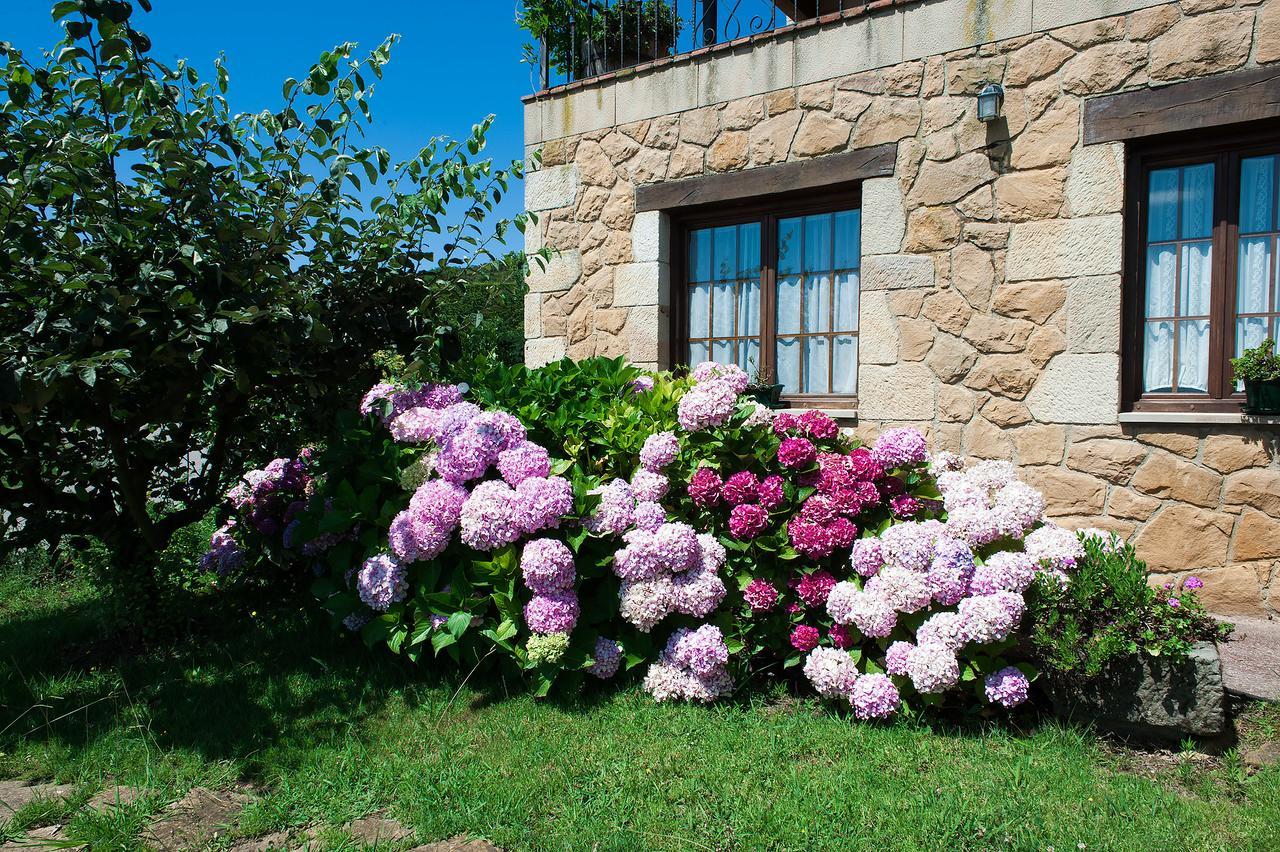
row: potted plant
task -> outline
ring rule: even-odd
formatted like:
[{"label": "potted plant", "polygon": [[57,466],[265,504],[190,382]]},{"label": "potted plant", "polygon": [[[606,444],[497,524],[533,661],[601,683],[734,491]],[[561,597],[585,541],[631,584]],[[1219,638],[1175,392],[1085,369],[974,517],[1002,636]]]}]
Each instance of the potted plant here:
[{"label": "potted plant", "polygon": [[782,384],[773,382],[770,369],[766,366],[756,366],[753,361],[748,364],[753,367],[752,378],[746,392],[759,403],[773,409],[781,408],[781,395],[783,388]]},{"label": "potted plant", "polygon": [[[681,21],[667,0],[618,0],[589,3],[584,0],[525,0],[517,16],[517,24],[546,45],[548,65],[557,73],[573,79],[595,76],[669,55],[680,31]],[[526,54],[537,54],[531,46],[526,46]]]},{"label": "potted plant", "polygon": [[1231,359],[1231,363],[1236,380],[1243,382],[1246,396],[1244,411],[1249,414],[1280,414],[1280,355],[1277,355],[1275,342],[1269,338],[1253,348],[1245,350],[1240,357]]}]

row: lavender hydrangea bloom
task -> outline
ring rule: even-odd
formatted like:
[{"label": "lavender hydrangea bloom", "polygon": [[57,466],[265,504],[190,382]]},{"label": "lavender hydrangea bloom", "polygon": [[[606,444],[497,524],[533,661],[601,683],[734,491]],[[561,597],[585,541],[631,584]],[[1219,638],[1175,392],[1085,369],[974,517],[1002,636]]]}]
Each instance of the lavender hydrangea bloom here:
[{"label": "lavender hydrangea bloom", "polygon": [[659,563],[669,570],[675,572],[683,571],[700,564],[702,552],[697,535],[691,526],[682,522],[664,523],[654,534],[653,543],[653,552]]},{"label": "lavender hydrangea bloom", "polygon": [[859,674],[852,658],[847,652],[831,648],[819,647],[809,652],[803,667],[803,673],[818,694],[825,698],[831,699],[850,698]]},{"label": "lavender hydrangea bloom", "polygon": [[696,385],[684,394],[678,405],[677,416],[680,426],[691,433],[722,425],[728,422],[736,410],[737,400],[737,391],[725,381],[709,380]]},{"label": "lavender hydrangea bloom", "polygon": [[996,672],[987,676],[984,681],[985,695],[989,701],[1007,708],[1012,708],[1026,702],[1029,693],[1030,681],[1024,673],[1015,667],[1010,666],[1003,668]]},{"label": "lavender hydrangea bloom", "polygon": [[1083,555],[1083,547],[1078,537],[1074,532],[1052,524],[1046,524],[1032,532],[1025,538],[1024,547],[1027,554],[1051,570],[1065,573],[1074,568],[1077,562]]},{"label": "lavender hydrangea bloom", "polygon": [[572,511],[573,505],[572,487],[567,479],[554,477],[528,477],[516,487],[516,515],[519,526],[527,534],[534,534],[540,531],[557,528],[561,519]]},{"label": "lavender hydrangea bloom", "polygon": [[890,718],[898,711],[901,701],[898,690],[890,678],[883,674],[867,674],[858,678],[853,687],[850,700],[857,718],[861,720],[884,719]]},{"label": "lavender hydrangea bloom", "polygon": [[674,601],[675,611],[697,618],[707,617],[720,605],[727,593],[726,585],[713,570],[707,570],[703,567],[696,567],[673,577]]},{"label": "lavender hydrangea bloom", "polygon": [[523,530],[517,515],[518,494],[503,481],[488,481],[477,484],[464,504],[460,516],[462,542],[475,550],[487,552],[513,542],[519,538]]},{"label": "lavender hydrangea bloom", "polygon": [[467,497],[466,489],[456,484],[441,480],[431,480],[419,487],[412,497],[408,508],[396,516],[391,525],[389,539],[392,550],[399,559],[406,562],[432,559],[444,550],[458,525],[462,509]]},{"label": "lavender hydrangea bloom", "polygon": [[680,627],[670,636],[663,655],[669,660],[680,666],[688,669],[700,677],[707,677],[727,665],[729,653],[720,629],[713,625],[705,624],[695,630]]},{"label": "lavender hydrangea bloom", "polygon": [[885,658],[885,669],[888,674],[896,676],[906,676],[908,672],[907,664],[910,653],[915,646],[911,643],[899,640],[890,644],[886,651]]},{"label": "lavender hydrangea bloom", "polygon": [[892,565],[912,571],[921,572],[927,570],[935,556],[935,542],[942,529],[936,521],[906,522],[891,526],[880,535],[881,549],[886,565]]},{"label": "lavender hydrangea bloom", "polygon": [[642,632],[647,633],[675,608],[675,589],[670,577],[659,576],[651,579],[632,582],[624,581],[621,585],[619,591],[620,602],[619,607],[622,617]]},{"label": "lavender hydrangea bloom", "polygon": [[245,560],[245,554],[240,548],[232,533],[235,526],[235,519],[230,519],[211,535],[210,548],[201,558],[199,565],[202,570],[224,576],[241,567]]},{"label": "lavender hydrangea bloom", "polygon": [[918,430],[908,427],[885,430],[879,436],[873,445],[872,452],[885,468],[897,468],[922,463],[928,458],[927,442],[924,437]]},{"label": "lavender hydrangea bloom", "polygon": [[956,684],[960,679],[959,663],[955,653],[940,645],[924,644],[915,646],[907,653],[906,672],[916,690],[922,694],[934,694],[942,692]]},{"label": "lavender hydrangea bloom", "polygon": [[632,524],[635,505],[635,499],[626,480],[616,479],[599,489],[600,503],[594,513],[586,520],[585,525],[589,531],[597,535],[619,535],[626,531]]},{"label": "lavender hydrangea bloom", "polygon": [[637,529],[648,531],[654,531],[666,522],[666,511],[659,503],[651,501],[639,501],[633,513],[633,522]]},{"label": "lavender hydrangea bloom", "polygon": [[936,554],[927,573],[927,583],[935,602],[945,606],[955,605],[968,594],[970,582],[974,572],[974,556],[968,546],[962,542],[946,537],[940,537],[936,545]]},{"label": "lavender hydrangea bloom", "polygon": [[723,382],[732,388],[735,393],[743,393],[749,384],[749,377],[746,372],[734,364],[722,364],[706,360],[693,368],[692,377],[698,385],[716,382]]},{"label": "lavender hydrangea bloom", "polygon": [[379,554],[366,560],[359,571],[357,578],[357,588],[360,598],[370,609],[380,612],[386,612],[391,605],[404,599],[408,591],[404,568],[393,556],[386,554]]},{"label": "lavender hydrangea bloom", "polygon": [[655,386],[655,381],[651,376],[641,375],[633,379],[630,383],[630,387],[632,392],[637,394],[646,393],[652,390]]},{"label": "lavender hydrangea bloom", "polygon": [[342,624],[345,629],[351,632],[359,632],[372,618],[373,614],[368,610],[360,610],[349,614],[342,619]]},{"label": "lavender hydrangea bloom", "polygon": [[580,611],[577,596],[571,591],[557,591],[545,594],[536,594],[524,607],[524,618],[531,631],[541,634],[570,633],[576,624]]},{"label": "lavender hydrangea bloom", "polygon": [[702,570],[714,573],[724,565],[727,555],[725,547],[711,533],[698,533],[697,538],[699,548],[700,566]]},{"label": "lavender hydrangea bloom", "polygon": [[667,493],[669,486],[669,480],[665,475],[643,468],[636,470],[632,477],[630,485],[633,496],[638,501],[654,502],[662,499]]},{"label": "lavender hydrangea bloom", "polygon": [[382,382],[374,385],[364,395],[359,405],[359,410],[362,415],[367,416],[373,413],[374,408],[377,403],[392,396],[396,391],[396,386],[390,383]]},{"label": "lavender hydrangea bloom", "polygon": [[588,673],[600,679],[605,680],[612,678],[619,670],[622,658],[621,646],[615,641],[602,637],[598,637],[595,644],[593,657],[594,661],[587,669]]},{"label": "lavender hydrangea bloom", "polygon": [[522,574],[526,586],[532,591],[538,594],[548,594],[572,588],[576,576],[572,551],[563,542],[553,539],[542,538],[526,542],[522,550],[521,562]]},{"label": "lavender hydrangea bloom", "polygon": [[675,460],[679,450],[679,442],[674,432],[667,431],[648,435],[639,455],[640,463],[644,469],[655,472],[660,472]]},{"label": "lavender hydrangea bloom", "polygon": [[879,539],[873,538],[863,538],[854,542],[851,553],[851,563],[856,573],[863,577],[873,577],[885,563]]},{"label": "lavender hydrangea bloom", "polygon": [[1008,551],[1001,551],[990,556],[983,565],[977,566],[970,582],[970,590],[973,595],[986,595],[1001,591],[1007,591],[1020,593],[1026,590],[1034,580],[1037,568],[1036,564],[1028,554]]},{"label": "lavender hydrangea bloom", "polygon": [[959,614],[965,618],[968,632],[973,642],[985,644],[1004,640],[1016,629],[1025,611],[1025,602],[1020,594],[1000,591],[989,595],[980,595],[968,598],[960,602],[958,609]]},{"label": "lavender hydrangea bloom", "polygon": [[917,630],[916,637],[919,644],[932,644],[939,645],[953,651],[958,651],[971,639],[966,618],[957,612],[943,611],[934,614],[924,621]]},{"label": "lavender hydrangea bloom", "polygon": [[503,479],[514,488],[530,477],[547,478],[550,473],[550,459],[548,451],[540,445],[526,440],[510,449],[499,451],[497,459],[497,468]]}]

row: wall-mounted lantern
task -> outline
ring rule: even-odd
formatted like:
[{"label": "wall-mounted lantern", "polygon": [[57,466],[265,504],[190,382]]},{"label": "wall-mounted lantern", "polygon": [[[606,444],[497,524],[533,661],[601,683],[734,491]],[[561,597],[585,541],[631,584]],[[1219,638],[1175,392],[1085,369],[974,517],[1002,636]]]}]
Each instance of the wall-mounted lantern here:
[{"label": "wall-mounted lantern", "polygon": [[989,83],[978,93],[978,118],[985,123],[993,122],[1000,116],[1004,99],[1004,89],[1000,84]]}]

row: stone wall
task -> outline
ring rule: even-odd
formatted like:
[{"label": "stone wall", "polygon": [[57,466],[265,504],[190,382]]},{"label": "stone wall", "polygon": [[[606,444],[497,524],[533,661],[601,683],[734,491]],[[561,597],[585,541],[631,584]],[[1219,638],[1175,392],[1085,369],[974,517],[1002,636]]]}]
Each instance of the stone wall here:
[{"label": "stone wall", "polygon": [[[938,447],[982,458],[1013,458],[1048,497],[1052,514],[1070,525],[1097,525],[1131,536],[1157,575],[1197,572],[1208,581],[1207,599],[1219,611],[1256,614],[1280,610],[1280,454],[1276,425],[1246,426],[1219,416],[1212,423],[1131,422],[1117,415],[1124,144],[1082,145],[1081,117],[1084,98],[1280,61],[1280,3],[1238,0],[1183,0],[1075,24],[648,118],[540,141],[544,167],[527,180],[527,202],[542,218],[529,235],[530,250],[546,245],[558,252],[547,268],[532,276],[526,304],[527,361],[536,365],[556,358],[623,355],[648,367],[667,365],[670,248],[662,213],[635,213],[636,185],[737,170],[897,142],[896,174],[863,183],[863,263],[857,432],[868,437],[887,425],[909,423],[927,430]],[[1006,86],[1005,123],[987,126],[975,119],[976,91],[991,79]]]}]

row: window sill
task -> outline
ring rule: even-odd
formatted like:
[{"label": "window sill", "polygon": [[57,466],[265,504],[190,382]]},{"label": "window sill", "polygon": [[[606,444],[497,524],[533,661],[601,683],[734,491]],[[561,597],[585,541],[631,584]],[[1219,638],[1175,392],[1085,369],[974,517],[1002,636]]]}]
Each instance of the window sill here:
[{"label": "window sill", "polygon": [[1118,423],[1123,424],[1141,424],[1198,425],[1247,425],[1280,426],[1280,416],[1272,415],[1249,415],[1240,413],[1220,412],[1165,412],[1137,411],[1135,412],[1121,412],[1118,416]]},{"label": "window sill", "polygon": [[843,421],[844,420],[856,422],[858,413],[856,408],[830,408],[824,407],[816,409],[826,414],[834,419]]}]

